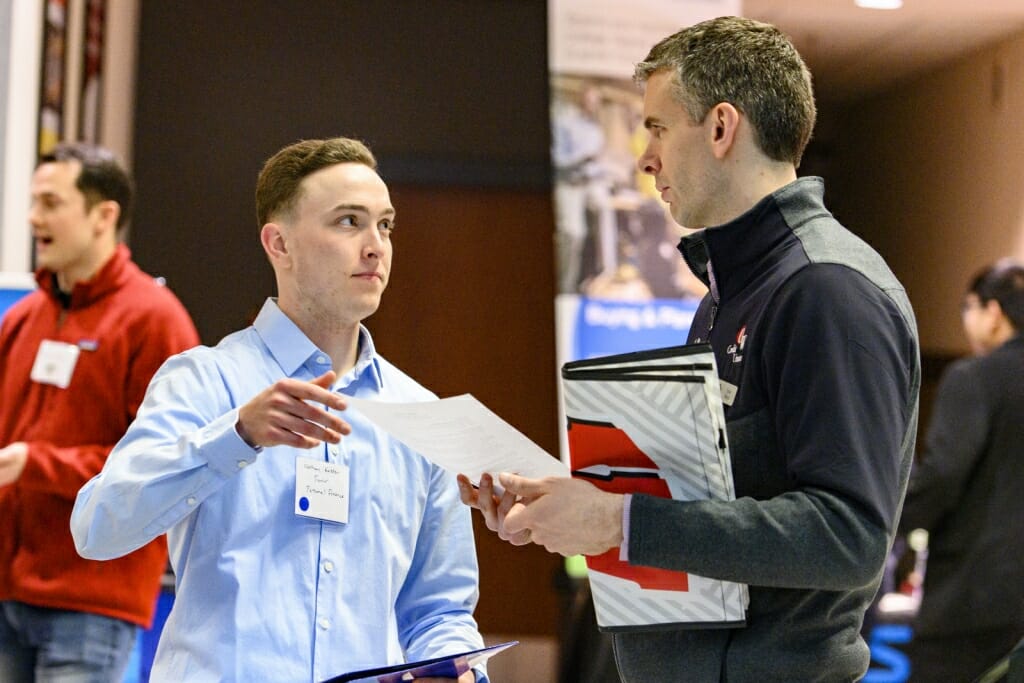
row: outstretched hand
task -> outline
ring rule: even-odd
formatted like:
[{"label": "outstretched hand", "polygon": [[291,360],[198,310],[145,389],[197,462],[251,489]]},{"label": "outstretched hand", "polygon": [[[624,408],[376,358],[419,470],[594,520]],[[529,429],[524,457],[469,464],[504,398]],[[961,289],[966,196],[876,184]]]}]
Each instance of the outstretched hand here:
[{"label": "outstretched hand", "polygon": [[329,390],[336,377],[336,372],[329,371],[310,382],[287,378],[279,380],[260,393],[240,408],[236,428],[241,438],[252,447],[265,447],[283,445],[304,449],[312,448],[322,442],[338,443],[343,435],[348,435],[352,428],[337,415],[319,407],[324,405],[335,411],[342,411],[348,406],[341,396]]},{"label": "outstretched hand", "polygon": [[496,496],[490,475],[482,475],[479,490],[474,490],[465,475],[459,475],[460,496],[465,504],[481,510],[488,528],[498,533],[499,537],[517,546],[533,542],[553,552],[568,556],[578,554],[595,555],[622,544],[623,538],[622,518],[624,499],[622,495],[604,492],[586,481],[561,477],[534,479],[504,473],[498,478],[504,490],[500,497]]}]

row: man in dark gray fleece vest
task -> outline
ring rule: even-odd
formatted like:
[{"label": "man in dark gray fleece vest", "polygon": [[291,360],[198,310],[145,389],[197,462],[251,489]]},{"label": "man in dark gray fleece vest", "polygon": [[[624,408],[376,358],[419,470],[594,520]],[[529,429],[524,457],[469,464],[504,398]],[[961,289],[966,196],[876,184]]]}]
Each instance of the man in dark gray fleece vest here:
[{"label": "man in dark gray fleece vest", "polygon": [[651,176],[679,225],[700,230],[682,239],[679,250],[689,266],[710,288],[697,313],[687,342],[711,344],[721,379],[736,497],[735,501],[691,501],[607,493],[580,479],[529,480],[503,473],[501,497],[486,476],[477,491],[461,480],[463,502],[481,509],[489,527],[514,544],[534,542],[560,554],[596,554],[618,547],[631,564],[682,570],[701,576],[749,584],[746,626],[724,629],[676,629],[615,634],[616,661],[624,682],[696,681],[763,682],[854,681],[863,676],[871,659],[859,629],[878,586],[898,520],[915,442],[920,374],[916,324],[906,293],[879,255],[835,220],[823,204],[824,186],[820,178],[798,178],[796,171],[816,117],[810,74],[790,41],[773,26],[742,18],[724,17],[694,25],[660,41],[636,68],[636,79],[645,86],[644,123],[651,137],[638,165]]}]

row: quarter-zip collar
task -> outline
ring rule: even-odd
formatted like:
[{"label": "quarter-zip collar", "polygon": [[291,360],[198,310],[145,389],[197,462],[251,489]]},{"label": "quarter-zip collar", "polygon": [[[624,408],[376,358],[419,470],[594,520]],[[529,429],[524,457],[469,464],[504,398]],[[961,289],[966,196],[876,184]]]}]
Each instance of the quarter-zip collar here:
[{"label": "quarter-zip collar", "polygon": [[716,303],[743,289],[751,280],[757,278],[770,264],[764,259],[775,258],[782,242],[792,239],[794,230],[800,227],[789,219],[799,216],[801,221],[827,212],[823,204],[824,184],[820,177],[803,177],[790,183],[763,198],[748,210],[733,220],[721,225],[709,227],[682,238],[678,248],[691,271],[711,289],[713,299]]}]

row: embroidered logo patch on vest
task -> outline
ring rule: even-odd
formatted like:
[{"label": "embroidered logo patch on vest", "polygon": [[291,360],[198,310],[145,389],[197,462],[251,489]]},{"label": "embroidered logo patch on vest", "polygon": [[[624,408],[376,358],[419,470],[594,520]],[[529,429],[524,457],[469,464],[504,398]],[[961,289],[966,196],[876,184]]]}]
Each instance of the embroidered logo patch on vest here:
[{"label": "embroidered logo patch on vest", "polygon": [[741,327],[736,336],[736,342],[728,346],[726,350],[727,354],[731,357],[733,363],[740,363],[743,359],[743,351],[747,337],[746,330],[746,326],[745,325]]}]

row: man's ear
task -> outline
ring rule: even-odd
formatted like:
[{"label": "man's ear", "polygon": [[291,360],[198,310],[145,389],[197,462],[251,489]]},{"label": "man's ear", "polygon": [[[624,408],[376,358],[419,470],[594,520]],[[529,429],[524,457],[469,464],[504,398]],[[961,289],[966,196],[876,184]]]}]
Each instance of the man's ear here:
[{"label": "man's ear", "polygon": [[987,300],[983,305],[983,307],[993,321],[998,324],[1002,324],[1004,321],[1008,323],[1009,319],[1005,314],[999,302],[994,298]]},{"label": "man's ear", "polygon": [[710,140],[714,156],[719,159],[725,158],[735,143],[741,115],[734,105],[727,102],[722,102],[712,107],[705,120],[710,128]]},{"label": "man's ear", "polygon": [[287,266],[290,262],[290,254],[288,250],[288,244],[280,224],[271,222],[266,224],[262,227],[260,235],[261,239],[261,243],[266,253],[272,264]]},{"label": "man's ear", "polygon": [[121,210],[120,204],[113,200],[101,200],[92,206],[89,212],[95,214],[97,221],[95,225],[98,230],[105,231],[109,230],[112,234],[117,232],[117,224],[120,216]]}]

